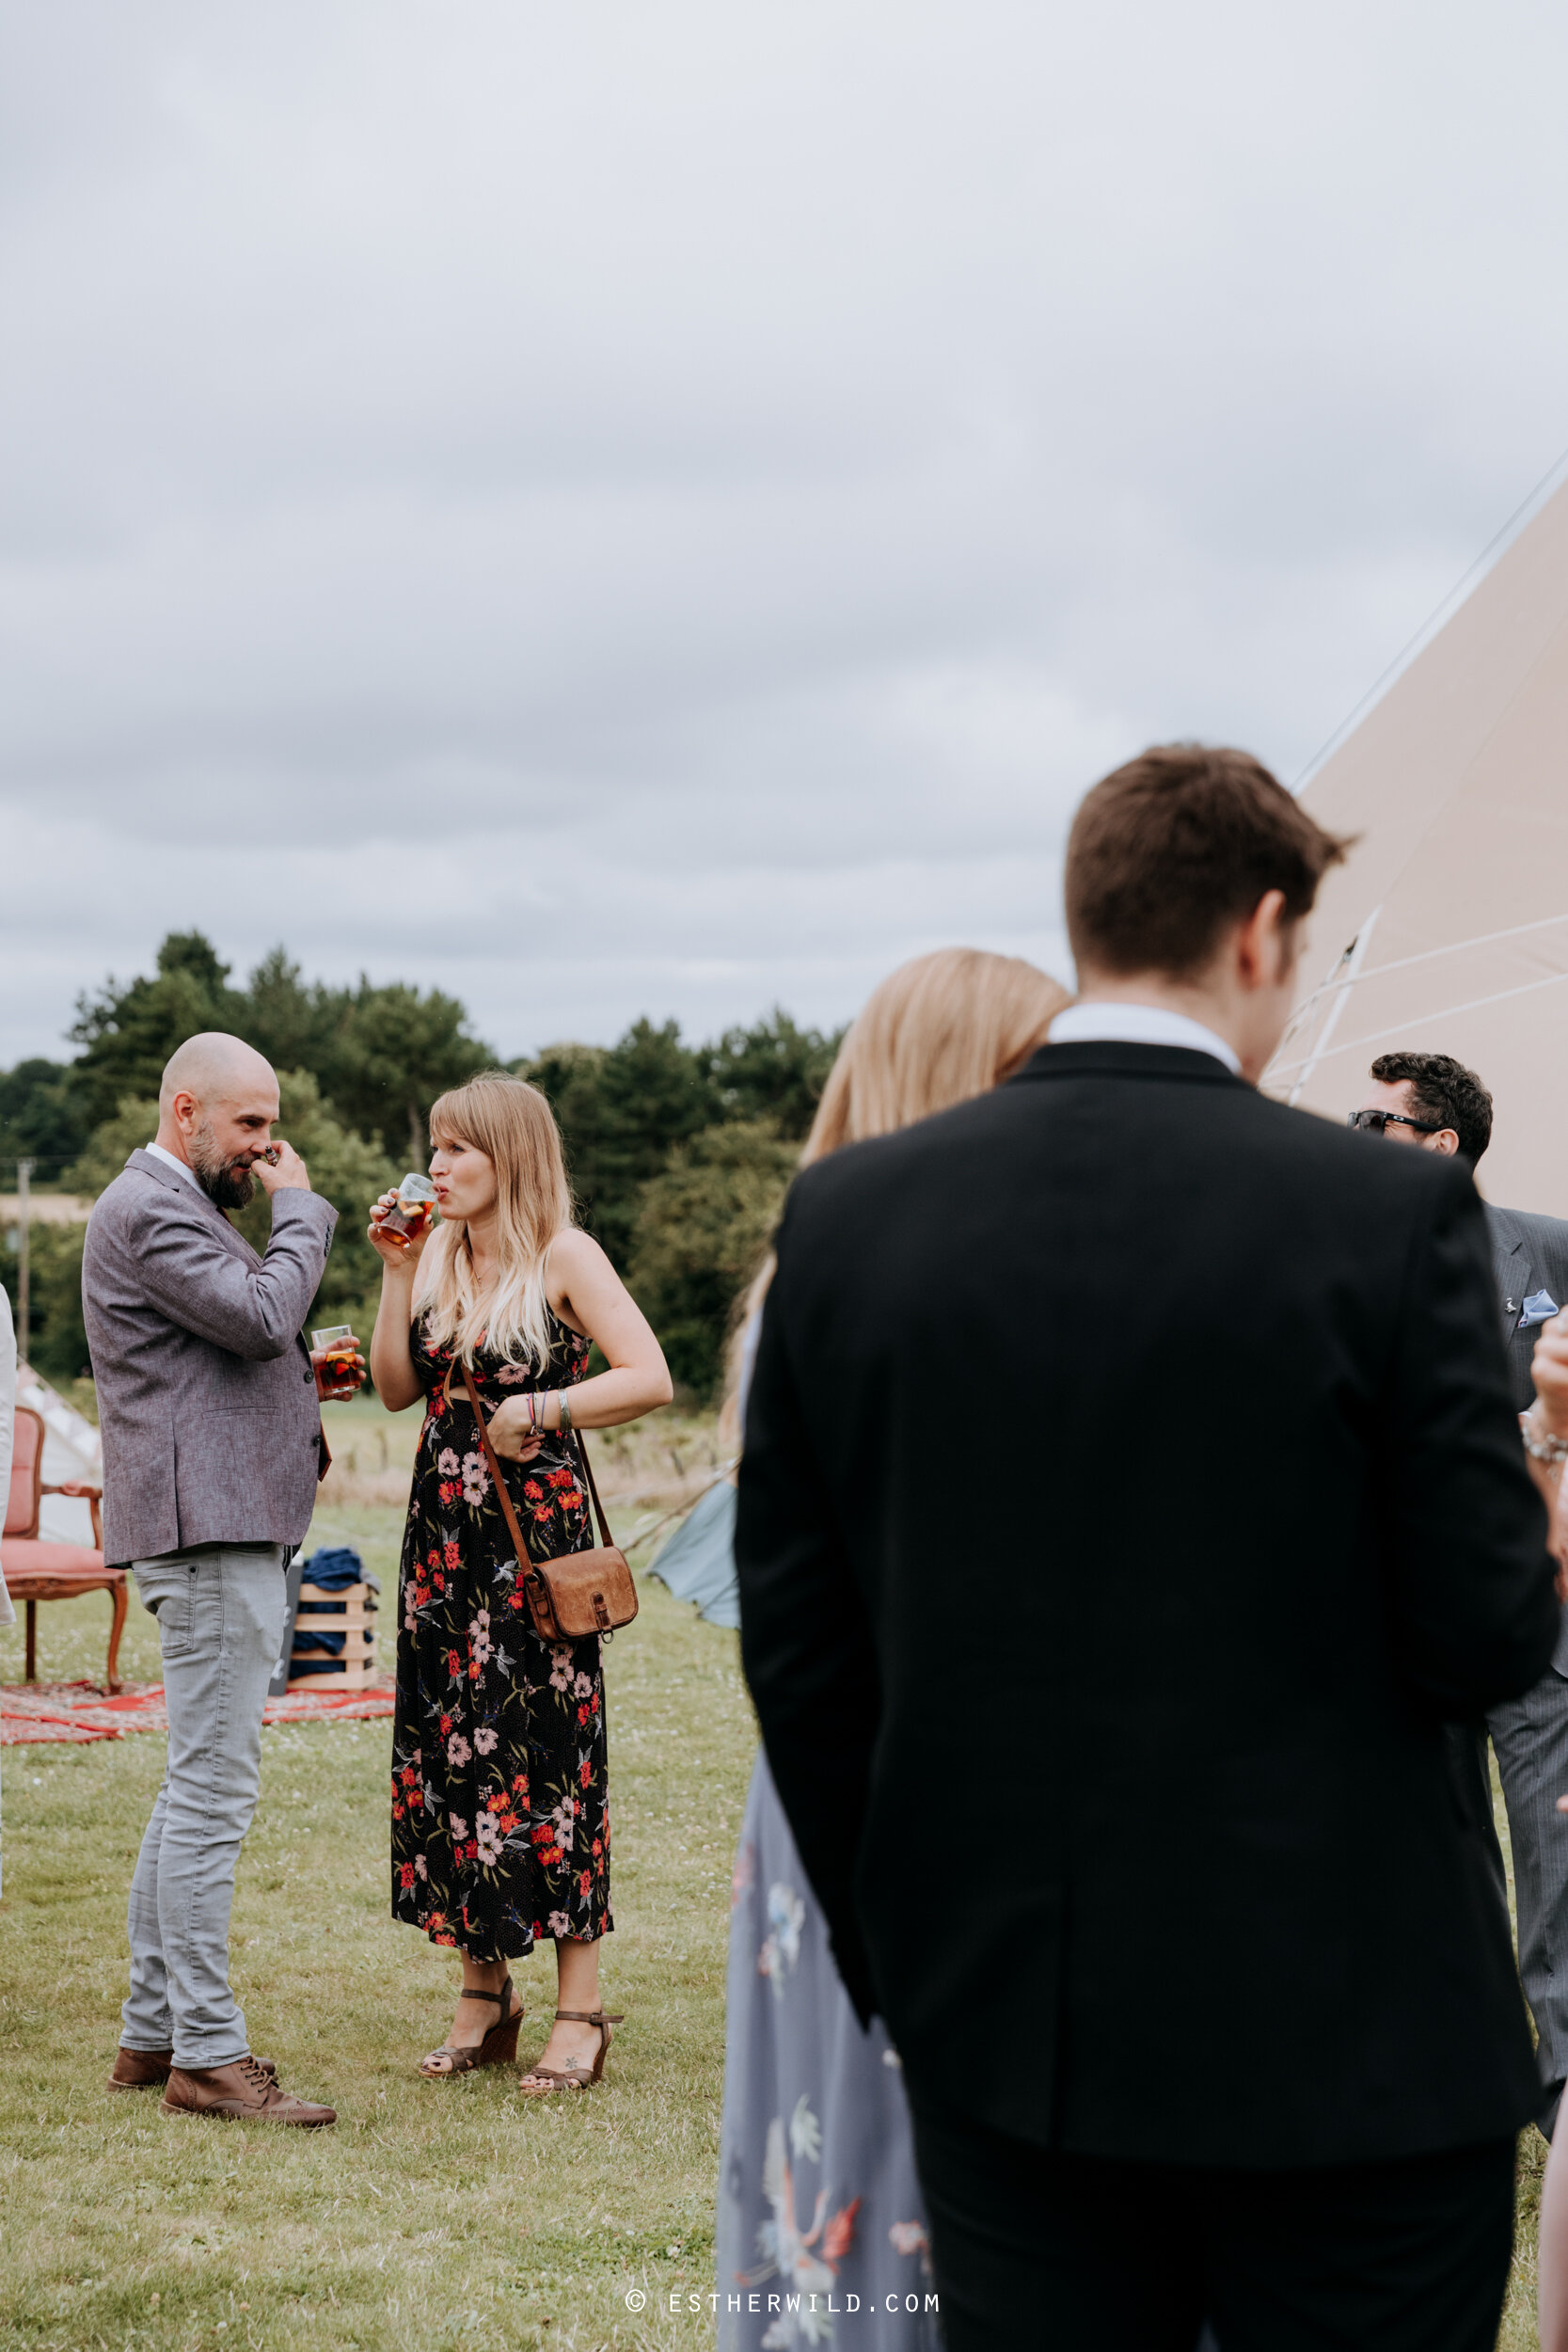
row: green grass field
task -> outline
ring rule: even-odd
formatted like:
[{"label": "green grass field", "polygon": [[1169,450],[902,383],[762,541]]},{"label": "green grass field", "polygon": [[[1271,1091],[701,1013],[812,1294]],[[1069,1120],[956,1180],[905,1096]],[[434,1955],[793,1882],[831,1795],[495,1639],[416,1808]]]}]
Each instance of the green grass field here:
[{"label": "green grass field", "polygon": [[[161,1740],[7,1749],[4,1763],[5,1862],[0,1952],[0,2347],[55,2352],[135,2345],[206,2352],[357,2346],[363,2352],[515,2352],[515,2347],[676,2347],[708,2343],[730,1867],[755,1739],[732,1635],[706,1625],[644,1578],[641,1613],[607,1651],[617,1929],[604,1946],[605,2003],[625,2011],[603,2087],[587,2095],[525,2101],[509,2068],[430,2085],[414,2071],[449,2025],[457,1967],[388,1915],[387,1721],[268,1729],[260,1810],[242,1861],[233,1928],[233,1976],[257,2048],[277,2059],[285,2084],[339,2107],[335,2130],[306,2135],[162,2117],[154,2094],[107,2095],[125,1980],[124,1901],[135,1851],[161,1770]],[[40,1676],[102,1676],[108,1601],[97,1597],[39,1610]],[[395,1503],[352,1500],[341,1485],[318,1516],[313,1541],[351,1538],[389,1584],[403,1519]],[[546,1947],[517,1975],[528,2010],[519,2058],[542,2047],[554,1991],[553,1955]],[[122,1663],[128,1678],[158,1678],[156,1629],[133,1597]],[[0,1633],[0,1680],[22,1679],[21,1626]],[[702,2291],[704,2312],[670,2316],[669,2296]]]},{"label": "green grass field", "polygon": [[[730,1865],[755,1740],[734,1642],[642,1578],[642,1613],[607,1651],[617,1929],[604,1947],[605,2004],[625,2011],[603,2088],[584,2096],[525,2102],[510,2068],[427,2085],[414,2070],[450,2024],[455,1964],[388,1917],[387,1722],[292,1726],[264,1733],[261,1804],[242,1862],[233,1929],[233,1975],[257,2048],[278,2060],[285,2085],[340,2108],[334,2131],[309,2135],[164,2118],[154,2094],[107,2095],[125,1980],[124,1903],[135,1850],[162,1767],[158,1738],[4,1752],[5,1870],[0,1917],[0,2352],[667,2352],[708,2343]],[[403,1474],[415,1430],[367,1406],[339,1412],[331,1426],[341,1467],[324,1495],[311,1540],[354,1542],[392,1594],[403,1511],[388,1495]],[[689,1476],[711,1435],[695,1425],[630,1449],[612,1467],[616,1529],[650,1522],[661,1507],[657,1482]],[[39,1611],[41,1676],[101,1676],[109,1604],[98,1597]],[[1533,2131],[1522,2139],[1518,2253],[1500,2343],[1507,2352],[1534,2352],[1534,2230],[1544,2148]],[[542,2045],[554,1990],[548,1950],[522,1964],[524,2060]],[[134,1598],[122,1662],[128,1678],[158,1677],[156,1629]],[[21,1627],[0,1633],[0,1681],[22,1679]],[[699,2293],[704,2312],[670,2314],[669,2297]]]}]

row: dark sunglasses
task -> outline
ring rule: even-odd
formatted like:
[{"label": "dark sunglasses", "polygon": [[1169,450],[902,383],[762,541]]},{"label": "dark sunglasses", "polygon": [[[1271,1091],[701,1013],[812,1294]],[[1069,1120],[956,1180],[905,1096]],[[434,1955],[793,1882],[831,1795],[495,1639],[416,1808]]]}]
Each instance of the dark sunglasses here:
[{"label": "dark sunglasses", "polygon": [[1349,1127],[1383,1134],[1390,1123],[1405,1126],[1423,1134],[1435,1134],[1443,1131],[1443,1122],[1424,1122],[1406,1116],[1381,1109],[1356,1109],[1348,1114],[1346,1122]]}]

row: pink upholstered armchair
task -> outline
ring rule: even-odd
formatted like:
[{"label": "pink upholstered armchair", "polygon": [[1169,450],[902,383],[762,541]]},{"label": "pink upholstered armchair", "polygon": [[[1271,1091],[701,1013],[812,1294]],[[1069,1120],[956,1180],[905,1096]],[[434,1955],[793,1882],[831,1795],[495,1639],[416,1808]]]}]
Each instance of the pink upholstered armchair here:
[{"label": "pink upholstered armchair", "polygon": [[88,1501],[97,1546],[102,1547],[101,1487],[78,1482],[46,1486],[41,1478],[45,1427],[41,1415],[28,1406],[16,1407],[11,1475],[0,1549],[6,1585],[13,1600],[25,1602],[25,1679],[36,1680],[36,1613],[38,1601],[71,1598],[87,1592],[103,1589],[111,1595],[113,1610],[106,1667],[106,1692],[117,1692],[119,1650],[129,1604],[125,1568],[106,1566],[102,1549],[40,1538],[40,1500],[47,1493]]}]

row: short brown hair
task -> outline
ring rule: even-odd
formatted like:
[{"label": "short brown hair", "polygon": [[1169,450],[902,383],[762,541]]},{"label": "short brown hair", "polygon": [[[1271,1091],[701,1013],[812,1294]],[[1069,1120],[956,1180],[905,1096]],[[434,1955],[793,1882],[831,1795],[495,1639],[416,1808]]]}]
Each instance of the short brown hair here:
[{"label": "short brown hair", "polygon": [[1175,744],[1154,747],[1097,783],[1079,806],[1069,837],[1064,880],[1069,942],[1078,962],[1117,976],[1154,971],[1174,978],[1191,977],[1210,961],[1227,925],[1248,915],[1270,889],[1284,893],[1286,920],[1296,921],[1311,910],[1323,871],[1342,859],[1351,844],[1323,831],[1258,759],[1235,749]]}]

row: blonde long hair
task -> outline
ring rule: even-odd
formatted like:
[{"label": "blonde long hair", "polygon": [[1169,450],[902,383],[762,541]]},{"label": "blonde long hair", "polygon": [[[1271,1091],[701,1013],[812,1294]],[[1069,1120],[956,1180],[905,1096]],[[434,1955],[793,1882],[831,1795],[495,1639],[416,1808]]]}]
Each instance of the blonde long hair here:
[{"label": "blonde long hair", "polygon": [[421,1258],[418,1295],[432,1343],[456,1350],[469,1363],[480,1341],[510,1361],[544,1365],[552,1344],[545,1272],[550,1245],[573,1221],[573,1206],[560,1132],[547,1099],[539,1089],[504,1072],[491,1070],[445,1093],[433,1104],[428,1124],[434,1143],[467,1143],[483,1152],[495,1165],[498,1185],[496,1234],[501,1270],[496,1282],[482,1295],[476,1289],[466,1221],[442,1222]]},{"label": "blonde long hair", "polygon": [[[802,1168],[847,1145],[891,1133],[990,1090],[1014,1073],[1045,1039],[1053,1019],[1072,1001],[1068,990],[1027,961],[957,946],[936,951],[903,964],[878,986],[852,1025],[833,1064],[799,1161]],[[720,1422],[721,1443],[739,1444],[737,1400],[741,1354],[747,1325],[765,1298],[776,1264],[771,1250],[739,1303]]]},{"label": "blonde long hair", "polygon": [[830,1074],[800,1160],[803,1167],[845,1145],[891,1133],[992,1089],[1013,1073],[1044,1040],[1052,1021],[1071,1000],[1066,989],[1026,961],[968,948],[947,948],[912,960],[878,985],[849,1029]]}]

